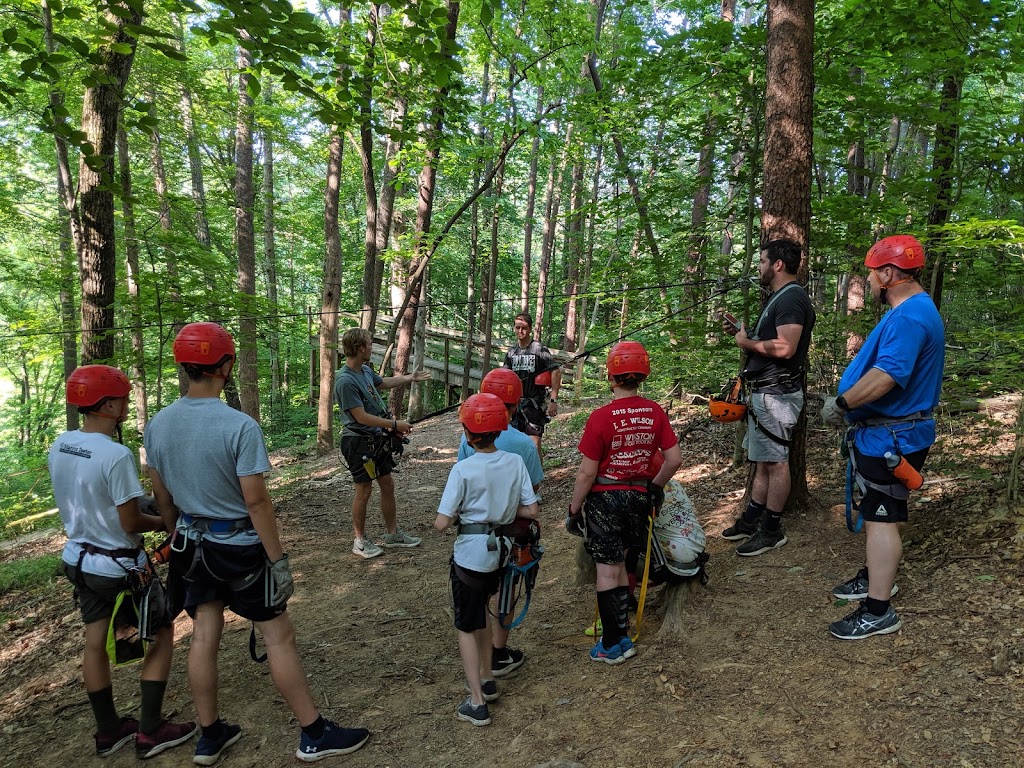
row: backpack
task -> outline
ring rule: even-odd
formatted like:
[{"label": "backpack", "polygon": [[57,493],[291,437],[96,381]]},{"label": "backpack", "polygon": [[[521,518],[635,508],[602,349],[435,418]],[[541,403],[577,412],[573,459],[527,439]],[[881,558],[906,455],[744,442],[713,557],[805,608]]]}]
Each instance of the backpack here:
[{"label": "backpack", "polygon": [[652,543],[651,583],[679,583],[697,577],[703,585],[708,581],[705,566],[711,557],[705,552],[706,539],[704,531],[697,517],[693,505],[681,483],[671,479],[665,486],[665,501],[654,522],[654,535]]}]

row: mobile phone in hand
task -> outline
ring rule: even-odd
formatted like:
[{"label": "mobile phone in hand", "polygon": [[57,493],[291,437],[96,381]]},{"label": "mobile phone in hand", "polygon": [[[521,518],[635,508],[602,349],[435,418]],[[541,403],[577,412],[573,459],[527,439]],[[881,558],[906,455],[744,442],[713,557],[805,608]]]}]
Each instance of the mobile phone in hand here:
[{"label": "mobile phone in hand", "polygon": [[735,330],[738,331],[740,328],[740,324],[738,320],[735,316],[728,312],[723,312],[722,317],[723,321],[729,325]]}]

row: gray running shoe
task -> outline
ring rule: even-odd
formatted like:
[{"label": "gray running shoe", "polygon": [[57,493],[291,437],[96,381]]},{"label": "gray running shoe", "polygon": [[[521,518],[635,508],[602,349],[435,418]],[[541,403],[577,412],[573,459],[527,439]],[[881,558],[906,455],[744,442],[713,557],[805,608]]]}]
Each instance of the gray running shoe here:
[{"label": "gray running shoe", "polygon": [[748,538],[757,532],[760,519],[750,523],[747,522],[740,516],[733,525],[723,531],[721,535],[723,539],[730,540],[740,540]]},{"label": "gray running shoe", "polygon": [[485,726],[490,724],[491,720],[486,702],[480,705],[474,705],[471,697],[467,697],[458,708],[457,713],[458,719],[468,722],[475,726]]},{"label": "gray running shoe", "polygon": [[778,530],[769,532],[762,526],[745,542],[737,547],[736,553],[741,556],[755,556],[783,546],[788,542],[784,529],[781,525]]},{"label": "gray running shoe", "polygon": [[398,547],[409,548],[418,546],[422,540],[421,538],[410,536],[399,528],[395,534],[385,533],[383,540],[383,546],[386,548]]},{"label": "gray running shoe", "polygon": [[[853,600],[862,600],[867,598],[869,585],[867,568],[862,568],[854,577],[843,583],[835,587],[832,592],[833,596],[838,599]],[[890,593],[890,597],[894,596],[899,590],[898,585],[893,584]]]},{"label": "gray running shoe", "polygon": [[868,612],[865,604],[861,603],[856,610],[841,620],[830,624],[829,631],[834,637],[845,640],[860,640],[876,635],[888,634],[893,633],[900,629],[902,623],[898,615],[890,605],[885,614],[878,616]]},{"label": "gray running shoe", "polygon": [[352,553],[367,559],[382,555],[384,550],[367,538],[365,539],[355,539],[352,548]]}]

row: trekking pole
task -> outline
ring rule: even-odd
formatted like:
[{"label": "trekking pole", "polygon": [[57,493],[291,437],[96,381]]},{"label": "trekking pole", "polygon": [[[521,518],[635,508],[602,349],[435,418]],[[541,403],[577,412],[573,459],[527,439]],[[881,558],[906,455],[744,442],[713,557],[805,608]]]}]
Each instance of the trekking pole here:
[{"label": "trekking pole", "polygon": [[639,640],[649,579],[650,564],[652,555],[652,550],[653,528],[656,511],[652,505],[651,514],[649,518],[649,522],[644,570],[642,580],[640,596],[638,602],[638,606],[636,622],[636,632],[632,638],[634,643]]}]

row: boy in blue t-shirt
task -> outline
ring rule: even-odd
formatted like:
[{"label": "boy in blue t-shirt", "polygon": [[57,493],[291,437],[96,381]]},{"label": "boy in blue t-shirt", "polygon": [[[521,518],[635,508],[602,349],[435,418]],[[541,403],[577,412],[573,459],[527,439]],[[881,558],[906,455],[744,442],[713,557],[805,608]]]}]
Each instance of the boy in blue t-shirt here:
[{"label": "boy in blue t-shirt", "polygon": [[504,403],[494,394],[482,393],[469,397],[460,409],[459,416],[466,438],[475,450],[474,454],[453,466],[440,501],[434,527],[441,532],[455,523],[458,528],[451,565],[450,578],[459,648],[470,694],[457,709],[458,718],[479,727],[491,723],[487,702],[499,698],[491,667],[491,618],[488,608],[489,597],[497,592],[512,544],[504,529],[518,518],[537,519],[538,503],[525,465],[520,457],[497,449],[494,444],[498,435],[508,427],[508,415]]}]

